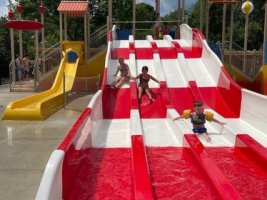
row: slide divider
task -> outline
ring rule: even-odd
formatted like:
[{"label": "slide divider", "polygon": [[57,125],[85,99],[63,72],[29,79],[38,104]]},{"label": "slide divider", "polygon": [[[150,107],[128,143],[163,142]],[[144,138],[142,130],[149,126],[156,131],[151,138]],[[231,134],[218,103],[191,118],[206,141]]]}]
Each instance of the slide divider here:
[{"label": "slide divider", "polygon": [[138,200],[152,200],[153,198],[152,188],[149,171],[148,168],[147,157],[145,152],[145,148],[143,139],[143,135],[133,135],[131,136],[132,148],[132,162],[133,182],[134,187],[133,192],[133,199]]},{"label": "slide divider", "polygon": [[241,198],[233,186],[224,175],[222,171],[220,170],[216,164],[210,157],[207,150],[205,148],[196,135],[192,134],[185,134],[184,137],[184,147],[190,149],[194,157],[201,167],[205,172],[207,176],[216,190],[221,199],[226,200],[236,200]]},{"label": "slide divider", "polygon": [[131,119],[130,117],[131,123],[131,137],[132,151],[131,155],[132,159],[132,163],[133,189],[133,199],[138,200],[154,200],[153,196],[151,180],[148,165],[147,157],[144,142],[142,131],[142,127],[138,103],[137,92],[137,88],[136,81],[130,81],[131,104]]},{"label": "slide divider", "polygon": [[262,146],[261,144],[256,141],[250,136],[247,134],[237,134],[236,137],[236,141],[235,145],[238,149],[242,151],[252,160],[260,167],[264,170],[267,171],[267,167],[266,169],[267,163],[267,149]]},{"label": "slide divider", "polygon": [[189,81],[189,86],[194,97],[195,101],[201,101],[204,105],[205,108],[209,108],[209,107],[203,98],[200,93],[196,82],[194,81]]},{"label": "slide divider", "polygon": [[169,90],[168,90],[166,81],[160,81],[160,86],[162,97],[166,106],[167,109],[172,109],[173,107],[173,106],[170,99]]}]

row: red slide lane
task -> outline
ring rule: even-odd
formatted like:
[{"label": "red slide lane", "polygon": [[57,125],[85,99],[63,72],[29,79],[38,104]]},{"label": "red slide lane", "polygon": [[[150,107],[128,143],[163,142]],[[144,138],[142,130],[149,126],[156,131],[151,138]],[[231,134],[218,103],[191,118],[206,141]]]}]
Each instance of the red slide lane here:
[{"label": "red slide lane", "polygon": [[117,119],[130,118],[130,113],[131,103],[130,99],[131,97],[130,90],[129,88],[111,89],[110,87],[106,86],[104,89],[102,98],[103,112],[103,118],[106,119]]},{"label": "red slide lane", "polygon": [[[153,190],[154,199],[206,199],[218,199],[217,195],[206,176],[204,175],[202,171],[197,165],[190,154],[190,152],[182,148],[171,148],[147,147],[146,149],[150,174]],[[141,118],[166,118],[166,108],[172,108],[168,90],[166,86],[166,82],[160,82],[160,89],[151,89],[152,94],[156,101],[150,105],[140,106],[140,112]],[[143,95],[142,101],[148,101],[147,97]],[[145,167],[143,161],[141,167]],[[142,157],[144,154],[138,155]]]},{"label": "red slide lane", "polygon": [[[127,200],[133,198],[133,194],[132,190],[133,186],[132,179],[132,167],[131,148],[91,148],[76,150],[74,145],[75,141],[75,138],[79,138],[81,133],[80,129],[83,129],[84,123],[90,114],[91,109],[86,109],[73,127],[66,138],[59,147],[61,149],[65,151],[65,155],[62,169],[63,195],[63,199],[75,199],[79,200],[86,199],[98,199],[100,200],[108,198],[115,199],[123,199]],[[102,99],[104,117],[112,119],[117,118],[129,118],[130,114],[130,90],[128,89],[113,90],[103,85],[104,89]],[[90,134],[89,137],[87,142],[90,142]],[[121,105],[125,106],[122,109]]]},{"label": "red slide lane", "polygon": [[239,118],[240,115],[241,103],[242,96],[241,87],[235,83],[227,73],[223,67],[221,67],[220,75],[219,76],[218,83],[217,87],[211,87],[213,88],[206,87],[202,88],[198,88],[200,94],[209,107],[221,114],[223,116],[227,118]]},{"label": "red slide lane", "polygon": [[[240,111],[237,112],[236,109],[234,111],[231,107],[228,107],[232,105],[225,101],[225,97],[224,99],[223,96],[231,96],[227,98],[233,99],[234,98],[239,99],[241,98],[239,94],[234,95],[234,92],[232,95],[231,93],[227,94],[222,94],[220,90],[225,90],[215,87],[209,87],[211,88],[205,87],[201,88],[197,87],[197,86],[194,81],[190,82],[190,87],[186,88],[170,88],[168,89],[169,91],[171,102],[173,106],[179,113],[180,114],[182,114],[184,109],[193,109],[193,105],[196,100],[204,102],[205,108],[209,108],[214,110],[220,114],[224,117],[229,118],[235,118],[239,117]],[[240,100],[239,103],[240,105]]]},{"label": "red slide lane", "polygon": [[[198,87],[195,81],[189,81],[189,86],[191,90],[193,96],[195,100],[203,102],[205,108],[210,108],[214,110],[220,114],[224,117],[229,118],[238,118],[239,116],[240,111],[236,111],[231,104],[226,103],[225,99],[235,99],[239,98],[239,94],[237,92],[231,91],[224,93],[225,89],[217,87]],[[239,105],[241,100],[240,98]],[[233,97],[230,96],[232,95]]]},{"label": "red slide lane", "polygon": [[193,105],[195,100],[194,101],[194,96],[193,96],[191,91],[190,88],[169,88],[169,93],[171,101],[171,102],[173,106],[180,115],[182,115],[183,111],[183,110],[188,109],[193,109]]},{"label": "red slide lane", "polygon": [[214,110],[224,117],[227,118],[238,118],[240,114],[232,110],[224,100],[218,88],[214,87],[210,88],[206,87],[208,88],[198,88],[199,91],[202,97],[208,106],[210,108]]},{"label": "red slide lane", "polygon": [[203,103],[204,108],[208,108],[208,105],[207,104],[200,93],[199,89],[195,81],[189,81],[189,87],[195,100],[195,101],[199,101]]},{"label": "red slide lane", "polygon": [[140,114],[141,118],[166,118],[166,112],[168,108],[173,108],[173,106],[170,100],[169,92],[165,81],[161,81],[160,84],[160,88],[156,88],[150,89],[151,94],[155,101],[152,103],[151,104],[147,96],[145,95],[142,96],[142,104],[138,107],[140,107]]},{"label": "red slide lane", "polygon": [[139,106],[140,110],[140,114],[141,118],[165,118],[166,116],[166,106],[162,97],[161,90],[160,88],[153,88],[149,90],[151,91],[152,97],[156,100],[152,103],[150,103],[150,101],[146,94],[143,95],[141,101],[142,102]]}]

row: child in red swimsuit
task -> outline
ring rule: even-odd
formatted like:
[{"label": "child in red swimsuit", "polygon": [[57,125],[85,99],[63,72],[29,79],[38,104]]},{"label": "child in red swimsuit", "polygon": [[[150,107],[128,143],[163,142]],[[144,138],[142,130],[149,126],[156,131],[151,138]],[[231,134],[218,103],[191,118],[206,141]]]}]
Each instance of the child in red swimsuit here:
[{"label": "child in red swimsuit", "polygon": [[161,83],[158,80],[149,74],[148,73],[148,68],[147,66],[143,66],[142,69],[142,73],[137,76],[138,77],[133,77],[133,79],[139,79],[140,83],[139,81],[138,90],[138,97],[139,105],[141,102],[141,98],[143,93],[145,92],[150,100],[150,102],[151,104],[154,100],[151,95],[150,90],[149,92],[149,87],[148,83],[150,80],[151,79],[156,82],[159,83]]}]

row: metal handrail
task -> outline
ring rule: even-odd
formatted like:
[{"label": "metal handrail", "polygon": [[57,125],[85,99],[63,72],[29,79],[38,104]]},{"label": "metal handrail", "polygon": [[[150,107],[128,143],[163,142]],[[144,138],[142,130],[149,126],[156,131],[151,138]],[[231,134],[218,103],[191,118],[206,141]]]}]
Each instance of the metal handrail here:
[{"label": "metal handrail", "polygon": [[[248,51],[246,55],[245,51],[239,50],[240,51],[234,50],[232,51],[225,51],[224,54],[225,62],[234,66],[235,66],[244,73],[249,76],[253,78],[258,72],[258,71],[262,65],[262,62],[261,62],[263,54],[262,51]],[[246,59],[245,60],[245,55],[246,57]],[[230,59],[231,57],[231,61]]]},{"label": "metal handrail", "polygon": [[[45,56],[45,59],[50,57],[56,54],[56,53],[60,53],[61,49],[62,48],[58,47],[56,48],[51,51],[50,52],[50,53]],[[42,61],[42,58],[41,59]]]},{"label": "metal handrail", "polygon": [[[239,50],[244,51],[244,48],[237,44],[233,42],[232,45],[233,43],[233,50]],[[226,41],[225,44],[230,45],[230,42],[228,41]],[[229,49],[229,48],[228,47],[228,49]]]},{"label": "metal handrail", "polygon": [[[112,22],[116,24],[116,23],[120,24],[135,23],[154,23],[158,22],[163,23],[165,22],[170,23],[177,23],[178,21],[178,20],[173,21],[175,20],[162,20],[158,21],[154,20],[156,21],[114,21]],[[183,22],[185,20],[182,19],[181,21],[180,19],[179,22]]]},{"label": "metal handrail", "polygon": [[96,32],[93,33],[93,35],[92,33],[90,37],[91,39],[100,35],[102,35],[102,34],[107,32],[107,26],[105,26],[105,29],[100,29]]},{"label": "metal handrail", "polygon": [[[59,64],[61,62],[54,58],[58,53],[60,53],[60,43],[57,43],[55,44],[47,49],[47,50],[43,52],[38,55],[37,60],[36,59],[33,67],[33,71],[32,74],[35,75],[35,68],[37,68],[37,77],[35,77],[35,89],[37,88],[39,80],[41,73],[39,69],[39,64],[44,61],[46,62],[50,60],[54,61],[58,61]],[[15,81],[16,79],[16,74],[13,75],[13,70],[12,68],[15,61],[16,60],[12,60],[9,65],[9,74],[10,86],[10,90],[11,90],[14,83],[13,80],[14,77],[12,76],[15,76]],[[42,55],[45,55],[44,59],[43,59]],[[56,65],[55,63],[54,65]]]},{"label": "metal handrail", "polygon": [[[47,49],[43,52],[38,55],[40,55],[46,54],[46,53],[51,51],[52,48],[52,50],[59,47],[60,46],[60,42],[57,43]],[[39,57],[40,57],[41,56],[39,56]]]},{"label": "metal handrail", "polygon": [[93,33],[90,38],[90,42],[89,47],[92,48],[98,48],[104,46],[106,46],[107,40],[107,25],[105,25],[103,26]]},{"label": "metal handrail", "polygon": [[90,40],[90,45],[91,47],[93,43],[94,44],[101,40],[107,36],[107,34],[103,34],[105,35],[102,35],[96,38]]},{"label": "metal handrail", "polygon": [[[35,62],[33,68],[32,75],[34,75],[34,89],[36,92],[39,82],[40,75],[41,73],[39,69],[39,65],[38,60],[35,60]],[[35,73],[36,71],[37,73],[38,74]]]},{"label": "metal handrail", "polygon": [[[99,90],[100,86],[100,74],[94,75],[96,76],[86,77],[78,77],[71,75],[66,75],[64,72],[63,74],[63,79],[62,77],[63,83],[63,88],[62,86],[63,92],[63,99],[64,101],[63,105],[64,109],[65,107],[69,102],[68,103],[68,98],[73,98],[73,95],[82,94],[89,94],[94,93]],[[68,91],[66,91],[66,84],[68,80],[69,79],[73,80],[73,84],[72,88]],[[91,88],[93,87],[89,87],[88,87],[91,80],[95,81],[93,83],[95,87],[92,88],[94,88],[92,91]],[[77,80],[79,83],[79,80],[82,81],[82,85],[79,85],[79,87],[75,86]],[[78,87],[79,91],[76,90]],[[92,84],[90,85],[92,86]],[[82,86],[84,87],[81,87]],[[73,91],[75,92],[72,92]]]},{"label": "metal handrail", "polygon": [[[59,65],[60,61],[61,50],[60,43],[58,42],[49,48],[44,52],[38,55],[38,62],[41,63],[45,63],[44,68],[41,69],[43,69],[42,74],[44,74],[48,72],[56,66]],[[51,66],[55,66],[53,67],[51,69]],[[51,60],[52,62],[52,63],[50,62]],[[56,60],[55,58],[56,56]]]},{"label": "metal handrail", "polygon": [[106,27],[105,29],[103,29],[104,25],[102,28],[98,29],[98,32],[95,32],[93,37],[90,38],[90,43],[89,45],[92,49],[92,47],[94,48],[98,48],[104,45],[106,46],[107,40],[107,31]]},{"label": "metal handrail", "polygon": [[91,34],[91,38],[92,38],[96,35],[103,30],[107,30],[107,24],[104,25],[95,31],[93,31],[95,32]]},{"label": "metal handrail", "polygon": [[90,48],[98,48],[104,45],[105,46],[106,46],[107,40],[107,34],[103,35],[96,40],[94,40],[90,42]]},{"label": "metal handrail", "polygon": [[10,85],[10,89],[13,83],[12,78],[12,68],[14,60],[12,60],[9,65],[9,75]]},{"label": "metal handrail", "polygon": [[93,37],[90,38],[90,40],[95,40],[102,36],[107,34],[107,29],[105,32],[104,30],[100,32]]}]

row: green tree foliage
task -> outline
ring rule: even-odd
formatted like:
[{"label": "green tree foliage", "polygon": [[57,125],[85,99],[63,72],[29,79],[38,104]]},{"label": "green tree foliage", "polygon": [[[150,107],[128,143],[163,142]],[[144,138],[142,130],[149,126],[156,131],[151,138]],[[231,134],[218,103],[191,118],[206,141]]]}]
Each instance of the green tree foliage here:
[{"label": "green tree foliage", "polygon": [[[113,12],[115,21],[131,21],[132,19],[133,14],[132,9],[133,9],[132,2],[131,0],[116,0],[115,3],[114,7],[114,11]],[[120,27],[125,28],[130,28],[131,26],[131,24],[120,24]]]},{"label": "green tree foliage", "polygon": [[[57,8],[61,0],[53,0],[52,4],[50,0],[43,0],[45,7],[45,24],[46,46],[50,46],[54,44],[59,41],[59,22]],[[11,60],[10,57],[10,38],[9,29],[3,26],[3,23],[7,20],[4,16],[0,21],[0,59],[1,77],[8,77],[8,66]],[[22,9],[22,19],[34,20],[36,19],[40,22],[40,16],[39,9],[40,1],[24,0],[22,2],[23,11]],[[34,46],[34,32],[23,32],[23,40],[24,54],[31,56],[29,57],[34,57],[35,53],[33,46]],[[18,31],[14,31],[15,35],[14,37],[15,41],[15,54],[19,54],[19,50]],[[17,19],[18,15],[16,11],[16,7],[18,0],[16,2],[14,5],[10,0],[9,2],[15,14],[15,19]],[[38,36],[41,38],[41,35]]]},{"label": "green tree foliage", "polygon": [[[263,41],[264,25],[264,10],[262,10],[263,5],[264,1],[253,1],[254,7],[254,11],[250,14],[249,19],[248,40],[248,49],[252,50],[254,49],[259,50],[262,46]],[[244,39],[244,35],[245,29],[244,31],[245,23],[245,16],[242,12],[241,9],[241,5],[239,5],[236,10],[234,21],[235,21],[234,28],[234,42],[243,47]],[[229,33],[229,27],[228,29],[228,35]]]},{"label": "green tree foliage", "polygon": [[[222,37],[222,28],[223,10],[223,6],[218,4],[216,5],[212,5],[210,9],[209,27],[209,40],[212,40],[216,42],[219,41],[221,41]],[[229,27],[229,23],[230,19],[227,17],[226,22],[226,27]],[[203,33],[205,34],[206,32],[205,27],[206,27],[204,22]],[[227,10],[227,16],[229,16],[230,16],[229,10]],[[230,40],[228,39],[228,35],[227,35],[226,36],[226,40]],[[227,31],[226,33],[227,34]]]},{"label": "green tree foliage", "polygon": [[[46,45],[47,47],[51,46],[59,41],[59,14],[57,8],[61,0],[42,0],[45,7],[45,29]],[[93,32],[100,27],[106,24],[106,17],[108,14],[108,0],[90,0],[91,7],[96,8],[94,14],[91,18],[90,24],[91,32]],[[8,71],[7,67],[10,61],[10,41],[9,30],[2,25],[7,20],[4,18],[2,18],[0,28],[0,37],[1,41],[5,41],[0,44],[1,51],[0,54],[1,67],[4,71]],[[132,0],[113,0],[113,20],[118,21],[127,21],[132,19]],[[84,36],[84,23],[82,18],[68,18],[68,36],[69,40],[83,40]],[[21,3],[23,8],[22,15],[23,19],[33,20],[37,19],[40,22],[40,15],[39,10],[40,0],[36,1],[30,0],[22,0]],[[23,32],[23,38],[24,54],[28,54],[30,57],[34,57],[35,54],[34,49],[34,32]],[[19,43],[18,38],[18,32],[15,32],[15,53],[18,54],[18,47]],[[11,0],[8,1],[15,12],[15,18],[17,18],[16,7],[18,0],[13,4]],[[129,27],[132,25],[128,24],[120,27]],[[39,38],[41,38],[41,34],[40,32]],[[1,73],[1,77],[2,75],[5,73]]]},{"label": "green tree foliage", "polygon": [[[113,3],[113,22],[120,21],[125,21],[123,22],[132,21],[133,12],[132,11],[133,7],[132,2],[133,4],[132,0],[115,0],[117,1],[112,1]],[[108,0],[98,0],[100,1],[95,1],[95,5],[91,5],[97,8],[94,14],[91,19],[91,31],[93,32],[102,26],[106,24],[106,20],[108,15]],[[139,21],[154,21],[155,19],[155,12],[153,7],[149,5],[144,3],[139,3],[141,4],[136,4],[136,20]],[[136,28],[150,29],[152,28],[154,24],[149,23],[143,24],[136,23]],[[117,27],[120,28],[130,28],[132,27],[132,23],[116,23]],[[151,31],[149,31],[149,34],[151,34]]]},{"label": "green tree foliage", "polygon": [[2,17],[1,19],[0,17],[0,78],[3,77],[8,77],[8,67],[11,59],[10,58],[10,38],[9,40],[10,34],[9,29],[5,28],[3,24],[6,22],[6,18]]},{"label": "green tree foliage", "polygon": [[[57,8],[60,2],[60,0],[54,0],[52,4],[51,1],[47,0],[43,0],[43,3],[45,7],[45,30],[46,42],[46,46],[51,46],[57,42],[59,41],[59,24]],[[22,8],[22,19],[31,20],[35,20],[35,19],[40,22],[41,20],[41,16],[39,10],[40,1],[24,0],[22,2],[21,0]],[[34,46],[34,32],[23,32],[23,44],[24,54],[28,54],[31,56],[29,57],[34,57],[35,52],[31,51],[31,46]],[[15,14],[15,18],[18,19],[18,14],[16,11],[16,6],[18,2],[18,0],[16,0],[16,4],[12,4],[13,10]],[[15,32],[15,40],[16,46],[18,43],[18,37],[16,36],[19,32]],[[39,38],[41,38],[41,35],[39,35]]]},{"label": "green tree foliage", "polygon": [[[173,30],[177,30],[178,26],[177,24],[178,16],[178,11],[176,10],[174,11],[173,11],[161,18],[162,21],[171,21],[173,22],[168,22],[168,25],[169,29]],[[187,11],[185,11],[185,15],[187,15]]]},{"label": "green tree foliage", "polygon": [[68,25],[67,25],[68,27],[67,32],[68,36],[68,40],[77,41],[83,41],[84,39],[84,22],[83,18],[68,18]]},{"label": "green tree foliage", "polygon": [[107,23],[108,9],[108,0],[101,0],[95,3],[97,4],[93,6],[96,6],[97,8],[94,16],[92,16],[91,21],[90,27],[92,31],[93,32]]},{"label": "green tree foliage", "polygon": [[[264,11],[262,8],[265,1],[262,0],[258,1],[253,1],[254,7],[254,11],[250,14],[249,19],[249,28],[248,45],[248,49],[258,49],[262,47],[263,40],[264,24]],[[223,9],[223,5],[212,5],[210,9],[209,28],[209,40],[214,41],[221,41],[222,37],[222,27]],[[243,47],[244,40],[244,36],[245,16],[241,10],[241,3],[236,6],[235,12],[234,19],[234,23],[233,42],[242,47]],[[196,28],[200,28],[200,0],[194,6],[190,12],[188,12],[188,20],[189,26]],[[226,40],[229,41],[230,35],[230,5],[227,6],[226,29]],[[164,17],[165,20],[177,20],[176,11],[169,14]],[[205,23],[203,33],[205,34]]]},{"label": "green tree foliage", "polygon": [[[136,33],[135,38],[138,39],[145,39],[146,35],[152,35],[154,30],[155,23],[153,21],[157,20],[156,19],[156,13],[153,7],[150,5],[143,3],[138,3],[140,4],[136,4],[136,22],[137,20],[136,27]],[[152,21],[152,23],[150,22],[146,23],[142,23],[142,20],[143,21]],[[138,23],[139,20],[141,23]]]},{"label": "green tree foliage", "polygon": [[[54,44],[59,41],[59,15],[57,9],[58,6],[60,2],[60,0],[53,0],[52,4],[50,0],[44,0],[42,1],[45,7],[45,11],[44,15],[45,19],[45,37],[51,39],[49,40],[46,39],[46,46],[50,46]],[[24,19],[33,20],[37,19],[40,23],[41,19],[39,18],[41,18],[39,10],[40,1],[24,0],[21,2],[23,8],[22,13],[22,18]],[[25,32],[24,35],[24,47],[27,48],[27,46],[35,45],[34,44],[34,33],[29,32]]]},{"label": "green tree foliage", "polygon": [[[143,3],[138,3],[140,4],[136,4],[136,21],[155,21],[155,12],[153,7],[147,4]],[[144,28],[144,29],[153,27],[154,25],[154,23],[137,23],[136,28]]]},{"label": "green tree foliage", "polygon": [[189,26],[197,28],[201,27],[200,26],[200,2],[198,1],[193,7],[191,11],[190,12],[189,14],[188,12],[188,22]]},{"label": "green tree foliage", "polygon": [[176,10],[174,11],[173,11],[163,17],[162,16],[162,20],[167,21],[176,21],[178,17],[178,11]]},{"label": "green tree foliage", "polygon": [[[264,11],[262,8],[265,1],[262,0],[258,1],[253,1],[254,5],[254,11],[250,14],[249,26],[248,49],[258,49],[262,47],[263,40],[264,18]],[[59,15],[57,10],[60,0],[43,0],[45,7],[45,28],[46,44],[48,47],[59,41]],[[1,76],[7,75],[8,67],[10,60],[10,41],[9,30],[2,25],[6,20],[6,18],[0,18],[0,57]],[[108,0],[90,0],[91,5],[94,9],[94,14],[91,18],[90,28],[92,32],[106,24],[106,17],[108,14]],[[210,11],[209,35],[209,39],[215,41],[221,41],[222,23],[222,15],[223,5],[212,5]],[[113,0],[113,21],[132,21],[132,0]],[[241,4],[239,4],[235,10],[234,23],[234,42],[242,47],[244,42],[244,31],[245,17],[241,10]],[[22,18],[32,20],[36,19],[40,22],[40,15],[39,10],[40,0],[36,1],[28,0],[23,0],[22,5],[23,7]],[[68,36],[70,40],[79,40],[83,39],[83,19],[73,18],[68,18]],[[155,12],[153,7],[144,3],[136,4],[136,21],[151,21],[155,20]],[[23,32],[23,43],[25,51],[24,53],[34,57],[34,32]],[[188,14],[190,26],[199,28],[200,22],[200,5],[199,0]],[[227,9],[226,32],[226,40],[229,40],[230,12],[230,6],[228,5]],[[163,17],[162,20],[173,21],[177,20],[177,11],[174,11]],[[154,24],[148,23],[146,24],[136,24],[137,29],[152,29]],[[18,54],[18,32],[15,32],[15,53]],[[131,23],[127,24],[120,24],[120,28],[131,28]],[[140,32],[141,36],[148,34],[152,34],[152,30],[147,31],[142,33]],[[9,0],[15,11],[15,4],[14,6],[10,0]],[[204,26],[204,35],[205,33],[205,24]],[[19,0],[16,0],[16,5]],[[15,12],[16,16],[17,19],[17,13]]]},{"label": "green tree foliage", "polygon": [[[116,1],[112,1],[113,13],[113,21],[131,21],[132,19],[132,0],[114,0]],[[91,27],[90,25],[92,32],[93,32],[102,26],[106,24],[108,13],[108,0],[98,0],[100,1],[96,1],[94,6],[97,7],[95,14],[92,16],[91,21]],[[117,24],[119,27],[124,28],[128,28],[132,26],[128,24],[127,24]]]}]

